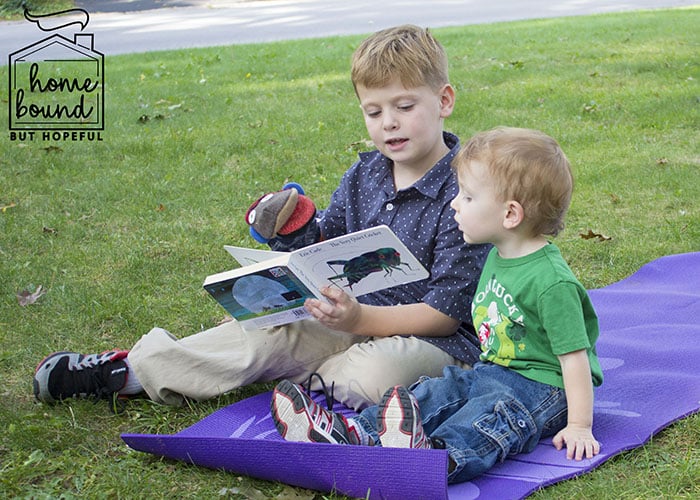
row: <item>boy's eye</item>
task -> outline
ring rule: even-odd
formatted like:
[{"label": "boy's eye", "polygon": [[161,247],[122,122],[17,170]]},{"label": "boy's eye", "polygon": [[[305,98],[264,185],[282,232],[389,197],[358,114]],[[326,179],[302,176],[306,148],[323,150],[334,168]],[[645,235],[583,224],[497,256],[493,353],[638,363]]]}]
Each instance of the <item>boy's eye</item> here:
[{"label": "boy's eye", "polygon": [[382,113],[378,110],[367,110],[369,111],[365,111],[366,116],[370,117],[371,118],[375,118],[377,117]]},{"label": "boy's eye", "polygon": [[398,106],[399,110],[403,111],[407,111],[411,110],[414,106],[414,104],[406,104]]}]

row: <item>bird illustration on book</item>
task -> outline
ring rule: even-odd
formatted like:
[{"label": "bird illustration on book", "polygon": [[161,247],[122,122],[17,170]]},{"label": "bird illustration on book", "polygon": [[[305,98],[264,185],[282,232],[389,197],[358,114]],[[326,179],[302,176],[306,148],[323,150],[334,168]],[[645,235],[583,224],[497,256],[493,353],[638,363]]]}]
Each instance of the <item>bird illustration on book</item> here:
[{"label": "bird illustration on book", "polygon": [[333,260],[327,261],[328,266],[335,272],[337,272],[334,266],[342,266],[342,273],[336,275],[328,278],[331,283],[338,286],[337,281],[344,280],[348,280],[345,286],[352,290],[352,286],[373,273],[381,271],[385,271],[385,276],[391,275],[394,270],[399,270],[405,273],[407,272],[400,266],[405,266],[410,270],[412,270],[409,264],[401,261],[399,252],[393,248],[380,248],[380,249],[362,254],[349,260]]}]

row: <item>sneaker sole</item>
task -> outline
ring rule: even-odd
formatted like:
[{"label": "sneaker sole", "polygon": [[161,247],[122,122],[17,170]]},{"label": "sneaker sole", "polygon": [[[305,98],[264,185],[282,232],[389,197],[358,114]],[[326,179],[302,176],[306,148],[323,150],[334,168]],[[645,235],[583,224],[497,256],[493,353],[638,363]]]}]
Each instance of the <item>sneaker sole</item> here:
[{"label": "sneaker sole", "polygon": [[399,448],[412,448],[414,429],[413,430],[415,417],[412,403],[406,388],[402,387],[396,387],[389,393],[385,394],[379,406],[379,410],[377,418],[377,428],[380,440],[383,447]]},{"label": "sneaker sole", "polygon": [[278,384],[273,393],[271,404],[271,408],[278,433],[286,440],[299,442],[328,443],[328,439],[314,429],[313,424],[308,417],[305,396],[299,393],[298,389],[291,381],[285,380]]}]

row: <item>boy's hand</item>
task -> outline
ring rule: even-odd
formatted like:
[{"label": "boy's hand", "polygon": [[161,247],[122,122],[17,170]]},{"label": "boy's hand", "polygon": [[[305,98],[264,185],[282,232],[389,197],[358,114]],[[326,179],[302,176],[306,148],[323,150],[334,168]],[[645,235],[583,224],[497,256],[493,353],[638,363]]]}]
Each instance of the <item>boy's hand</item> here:
[{"label": "boy's hand", "polygon": [[574,459],[578,461],[585,457],[591,459],[600,452],[600,444],[594,437],[590,428],[572,425],[568,425],[553,437],[552,441],[556,449],[561,450],[565,444],[567,448],[566,455],[567,459]]},{"label": "boy's hand", "polygon": [[320,322],[331,329],[354,333],[353,330],[360,321],[361,310],[361,306],[357,300],[340,289],[335,287],[323,287],[320,292],[331,302],[329,303],[314,299],[308,299],[305,303],[305,307],[309,312],[313,316]]}]

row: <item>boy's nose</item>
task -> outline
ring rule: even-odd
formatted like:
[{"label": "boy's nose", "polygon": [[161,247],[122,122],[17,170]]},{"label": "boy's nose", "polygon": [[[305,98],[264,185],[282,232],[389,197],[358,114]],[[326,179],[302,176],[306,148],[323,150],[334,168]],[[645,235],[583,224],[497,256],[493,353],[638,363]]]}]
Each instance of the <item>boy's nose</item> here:
[{"label": "boy's nose", "polygon": [[398,126],[398,121],[395,117],[393,113],[388,113],[388,112],[384,114],[384,118],[383,125],[385,130],[394,130],[399,127]]}]

